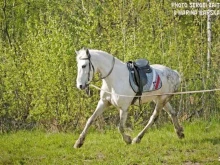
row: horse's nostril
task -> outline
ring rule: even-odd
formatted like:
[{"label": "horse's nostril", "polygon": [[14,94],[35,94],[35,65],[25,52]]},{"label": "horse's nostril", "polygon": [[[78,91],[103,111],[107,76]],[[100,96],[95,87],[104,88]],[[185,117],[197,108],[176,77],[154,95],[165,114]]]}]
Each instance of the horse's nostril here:
[{"label": "horse's nostril", "polygon": [[79,89],[82,89],[82,85],[78,86],[81,88]]}]

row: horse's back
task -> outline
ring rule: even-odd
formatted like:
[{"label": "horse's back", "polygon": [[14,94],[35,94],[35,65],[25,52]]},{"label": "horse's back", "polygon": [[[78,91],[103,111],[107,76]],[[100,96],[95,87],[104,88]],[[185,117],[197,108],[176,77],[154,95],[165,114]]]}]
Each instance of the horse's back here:
[{"label": "horse's back", "polygon": [[171,68],[161,65],[157,64],[151,65],[151,66],[154,70],[155,68],[155,70],[159,75],[162,81],[162,86],[167,88],[170,90],[165,92],[173,92],[177,91],[178,88],[181,82],[181,77],[179,73],[175,70],[172,70]]}]

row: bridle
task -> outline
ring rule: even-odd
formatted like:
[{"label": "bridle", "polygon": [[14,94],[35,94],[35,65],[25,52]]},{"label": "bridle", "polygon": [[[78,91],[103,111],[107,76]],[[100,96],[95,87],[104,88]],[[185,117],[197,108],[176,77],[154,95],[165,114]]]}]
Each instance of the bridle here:
[{"label": "bridle", "polygon": [[[88,79],[88,83],[86,85],[88,86],[91,81],[90,78],[91,70],[93,75],[91,76],[94,77],[94,72],[95,70],[93,65],[91,61],[91,53],[90,55],[88,48],[86,51],[87,57],[85,58],[79,58],[79,60],[88,60],[89,62],[89,66]],[[107,75],[102,77],[101,78],[101,75],[99,79],[94,81],[95,82],[96,82],[103,79],[107,78],[112,72],[114,67],[115,62],[115,58],[113,56],[112,65],[112,66],[110,70]]]},{"label": "bridle", "polygon": [[[88,82],[90,82],[90,72],[91,72],[91,69],[93,71],[93,76],[94,76],[94,67],[91,61],[91,56],[88,50],[86,50],[87,56],[86,58],[79,58],[80,60],[88,60],[89,61]],[[88,84],[86,84],[87,86]],[[92,68],[92,69],[91,68]]]}]

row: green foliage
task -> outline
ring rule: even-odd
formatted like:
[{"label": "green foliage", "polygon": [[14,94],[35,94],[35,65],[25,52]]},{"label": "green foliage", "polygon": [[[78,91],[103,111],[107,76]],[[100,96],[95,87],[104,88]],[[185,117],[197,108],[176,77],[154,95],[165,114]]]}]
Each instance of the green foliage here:
[{"label": "green foliage", "polygon": [[[22,0],[16,1],[2,0],[0,4],[1,8],[0,17],[1,32],[0,39],[0,127],[3,132],[11,129],[30,128],[37,125],[47,129],[64,130],[80,128],[85,121],[95,108],[99,97],[98,91],[93,91],[94,95],[90,99],[82,92],[78,91],[75,86],[76,72],[75,50],[85,47],[100,49],[109,52],[123,61],[134,60],[138,58],[147,58],[150,62],[163,64],[179,71],[182,77],[181,91],[219,88],[219,53],[220,49],[219,40],[220,16],[213,16],[212,23],[212,58],[211,68],[207,69],[206,53],[207,49],[206,16],[174,16],[170,1],[148,1],[144,0],[114,1],[102,1],[92,0],[84,1],[54,0],[44,1]],[[174,107],[181,116],[202,110],[202,116],[208,118],[219,113],[219,93],[214,93],[177,96],[172,102]],[[105,122],[111,124],[117,122],[118,111],[112,111],[104,114]],[[132,122],[137,122],[139,108],[131,108]],[[149,113],[144,113],[137,123],[143,123],[149,117]],[[146,105],[148,109],[154,107]]]}]

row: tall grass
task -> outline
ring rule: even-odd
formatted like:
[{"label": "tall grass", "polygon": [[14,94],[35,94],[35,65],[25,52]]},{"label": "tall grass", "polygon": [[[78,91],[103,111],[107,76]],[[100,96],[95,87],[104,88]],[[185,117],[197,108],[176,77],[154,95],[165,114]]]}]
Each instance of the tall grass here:
[{"label": "tall grass", "polygon": [[[103,132],[95,131],[90,131],[82,148],[78,149],[74,149],[73,146],[74,142],[78,136],[78,133],[50,133],[37,130],[31,131],[20,131],[15,133],[1,134],[0,137],[0,164],[30,164],[34,165],[43,164],[105,164],[117,165],[162,164],[211,164],[216,164],[220,163],[218,160],[220,155],[220,129],[219,120],[207,122],[198,121],[190,123],[184,123],[185,133],[185,139],[179,140],[173,130],[173,126],[170,124],[166,124],[158,128],[152,128],[145,136],[140,144],[134,145],[126,145],[122,140],[120,135],[117,130],[107,130]],[[133,137],[139,132],[137,131],[136,131],[130,133]]]}]

